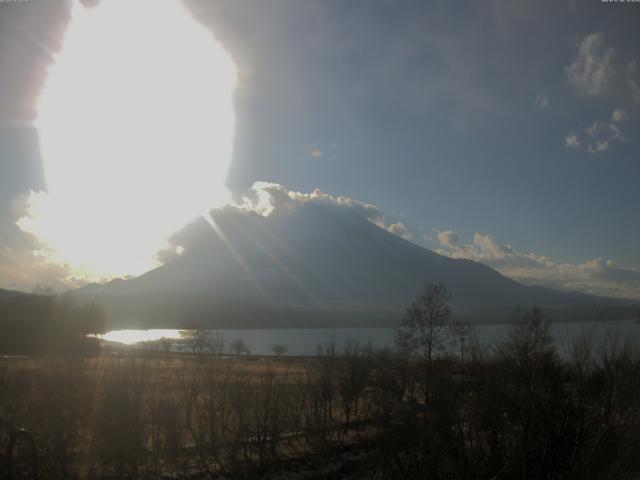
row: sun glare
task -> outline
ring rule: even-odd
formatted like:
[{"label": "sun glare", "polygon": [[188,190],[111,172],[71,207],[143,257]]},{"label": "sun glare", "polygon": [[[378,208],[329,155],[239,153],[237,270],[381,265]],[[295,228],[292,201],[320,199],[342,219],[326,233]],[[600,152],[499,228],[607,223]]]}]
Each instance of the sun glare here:
[{"label": "sun glare", "polygon": [[47,247],[52,261],[69,264],[77,275],[93,278],[139,274],[155,266],[157,251],[165,246],[168,236],[201,213],[226,202],[229,196],[225,184],[231,158],[234,127],[233,94],[237,78],[236,69],[229,55],[205,27],[197,23],[179,0],[108,0],[89,10],[75,3],[62,49],[52,65],[38,101],[36,126],[39,134],[47,191],[31,194],[29,215],[20,221],[20,226],[38,237]]},{"label": "sun glare", "polygon": [[152,329],[148,330],[114,330],[102,335],[98,335],[99,338],[112,342],[121,343],[125,345],[134,345],[143,342],[151,342],[163,339],[173,340],[181,338],[181,330],[169,329]]}]

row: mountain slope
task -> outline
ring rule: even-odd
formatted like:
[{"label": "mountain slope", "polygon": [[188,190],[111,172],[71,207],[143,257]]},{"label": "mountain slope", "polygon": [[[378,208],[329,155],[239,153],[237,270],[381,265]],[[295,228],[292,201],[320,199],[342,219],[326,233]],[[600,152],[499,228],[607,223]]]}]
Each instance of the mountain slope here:
[{"label": "mountain slope", "polygon": [[23,292],[12,290],[8,290],[0,289],[0,301],[8,300],[9,299],[20,296],[28,295],[29,294]]},{"label": "mountain slope", "polygon": [[266,217],[252,212],[231,208],[214,212],[214,228],[202,219],[186,227],[173,241],[185,247],[185,253],[175,257],[162,266],[136,278],[114,281],[106,285],[87,287],[80,292],[107,306],[122,323],[150,326],[175,326],[195,321],[213,326],[309,326],[345,324],[381,324],[399,320],[403,310],[425,283],[443,282],[451,292],[454,313],[458,316],[486,321],[502,321],[518,305],[527,307],[534,304],[549,309],[589,309],[595,297],[518,284],[485,265],[467,260],[449,258],[418,246],[382,229],[350,210],[324,204],[307,203],[290,210],[276,212]]}]

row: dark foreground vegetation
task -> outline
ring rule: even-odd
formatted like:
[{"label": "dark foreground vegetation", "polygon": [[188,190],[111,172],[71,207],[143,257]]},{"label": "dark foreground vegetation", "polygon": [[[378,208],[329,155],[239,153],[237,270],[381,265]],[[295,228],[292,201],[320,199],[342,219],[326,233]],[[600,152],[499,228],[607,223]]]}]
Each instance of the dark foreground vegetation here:
[{"label": "dark foreground vegetation", "polygon": [[47,291],[31,295],[27,294],[16,295],[0,300],[0,353],[19,355],[37,355],[50,354],[59,355],[87,355],[99,353],[99,342],[94,338],[88,336],[91,334],[104,333],[107,322],[106,316],[102,309],[93,303],[78,303],[69,295],[56,296]]},{"label": "dark foreground vegetation", "polygon": [[[13,427],[24,426],[34,444],[40,478],[52,479],[95,478],[225,478],[484,479],[628,479],[640,476],[640,356],[612,337],[596,344],[586,337],[574,343],[569,359],[558,358],[544,314],[539,310],[516,313],[509,338],[491,348],[481,348],[468,327],[449,324],[446,291],[437,286],[428,288],[409,310],[398,339],[398,349],[382,351],[352,343],[339,353],[331,346],[321,347],[316,358],[175,354],[158,350],[103,351],[100,357],[84,358],[76,356],[3,359],[0,365],[0,414],[3,424],[3,453]],[[26,473],[32,461],[27,440],[14,456]],[[444,342],[455,342],[455,354],[442,354]]]}]

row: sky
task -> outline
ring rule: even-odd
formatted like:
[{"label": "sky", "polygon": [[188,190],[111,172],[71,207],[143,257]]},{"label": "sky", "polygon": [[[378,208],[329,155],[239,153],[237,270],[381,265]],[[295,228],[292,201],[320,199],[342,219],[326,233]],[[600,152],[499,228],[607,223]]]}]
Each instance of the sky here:
[{"label": "sky", "polygon": [[[293,192],[310,193],[317,189],[334,198],[342,197],[373,206],[384,216],[383,228],[444,255],[479,260],[524,283],[640,299],[640,147],[640,3],[586,1],[404,1],[227,1],[187,0],[188,9],[223,45],[237,67],[234,146],[227,184],[239,197],[256,182],[273,182]],[[69,17],[67,1],[36,2],[0,2],[0,288],[30,289],[43,284],[61,287],[83,282],[68,266],[51,263],[38,254],[42,242],[15,224],[27,211],[28,192],[46,189],[38,133],[34,126],[36,100],[56,53],[60,48]]]}]

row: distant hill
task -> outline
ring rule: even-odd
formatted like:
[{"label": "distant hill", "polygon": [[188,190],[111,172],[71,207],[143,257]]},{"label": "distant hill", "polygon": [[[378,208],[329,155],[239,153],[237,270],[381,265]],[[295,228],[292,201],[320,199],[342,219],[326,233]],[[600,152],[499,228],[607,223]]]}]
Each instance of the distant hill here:
[{"label": "distant hill", "polygon": [[3,301],[10,298],[18,296],[22,296],[29,295],[29,294],[23,292],[11,290],[8,290],[0,289],[0,301]]},{"label": "distant hill", "polygon": [[507,278],[484,264],[462,259],[452,259],[416,245],[386,231],[350,210],[331,205],[309,202],[289,211],[277,212],[267,217],[238,209],[230,208],[213,212],[217,232],[206,222],[200,219],[187,227],[177,238],[186,248],[185,253],[140,277],[84,287],[77,292],[96,301],[111,312],[114,322],[122,326],[177,327],[196,322],[213,327],[259,328],[352,325],[388,325],[399,321],[405,308],[425,283],[443,282],[452,294],[452,305],[455,316],[481,322],[505,322],[515,307],[541,306],[558,319],[580,319],[597,314],[593,304],[603,303],[603,299],[578,293],[562,292],[535,286],[525,286]]}]

